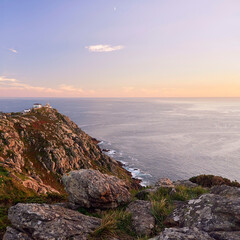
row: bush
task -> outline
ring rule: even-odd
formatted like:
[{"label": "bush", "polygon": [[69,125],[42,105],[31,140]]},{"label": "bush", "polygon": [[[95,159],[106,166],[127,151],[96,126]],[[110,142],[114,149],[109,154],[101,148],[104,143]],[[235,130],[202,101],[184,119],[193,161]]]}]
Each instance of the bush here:
[{"label": "bush", "polygon": [[209,188],[216,185],[226,185],[234,187],[240,187],[240,184],[236,181],[232,181],[226,178],[220,177],[221,176],[207,175],[198,175],[200,176],[196,176],[189,179],[191,182],[196,183],[204,187],[209,187]]}]

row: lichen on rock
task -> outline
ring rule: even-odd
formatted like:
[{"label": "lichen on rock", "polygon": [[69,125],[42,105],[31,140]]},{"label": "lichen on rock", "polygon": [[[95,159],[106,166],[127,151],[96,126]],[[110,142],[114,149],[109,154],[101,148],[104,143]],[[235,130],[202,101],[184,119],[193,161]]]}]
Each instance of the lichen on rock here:
[{"label": "lichen on rock", "polygon": [[5,240],[20,239],[48,240],[53,239],[59,239],[64,240],[70,239],[87,240],[88,234],[95,230],[101,223],[101,220],[97,218],[84,215],[78,212],[58,206],[54,205],[42,204],[25,204],[19,203],[9,209],[9,213],[8,216],[12,223],[12,227],[9,227],[3,239]]},{"label": "lichen on rock", "polygon": [[103,174],[98,171],[89,169],[84,169],[80,170],[72,171],[63,176],[63,181],[65,188],[69,195],[69,201],[79,205],[83,207],[91,208],[99,208],[101,209],[114,208],[122,204],[129,202],[131,198],[128,188],[125,182],[114,176],[110,176],[106,174]]}]

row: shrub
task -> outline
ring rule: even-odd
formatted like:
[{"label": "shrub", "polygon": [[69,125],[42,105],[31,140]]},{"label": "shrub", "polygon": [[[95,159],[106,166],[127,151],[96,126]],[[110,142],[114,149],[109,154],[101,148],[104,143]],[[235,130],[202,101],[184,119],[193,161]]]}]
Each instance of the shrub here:
[{"label": "shrub", "polygon": [[221,176],[207,175],[198,175],[200,176],[196,176],[189,179],[191,182],[196,183],[204,187],[209,187],[209,188],[216,185],[226,185],[236,187],[240,187],[240,184],[236,181],[232,181],[226,178],[220,177]]}]

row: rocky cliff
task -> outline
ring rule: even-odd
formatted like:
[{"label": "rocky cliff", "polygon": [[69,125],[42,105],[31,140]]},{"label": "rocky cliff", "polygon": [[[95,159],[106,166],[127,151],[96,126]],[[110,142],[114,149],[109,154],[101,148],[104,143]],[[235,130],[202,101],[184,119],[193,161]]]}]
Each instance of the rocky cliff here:
[{"label": "rocky cliff", "polygon": [[[64,189],[61,183],[61,178],[63,174],[72,170],[81,169],[95,169],[101,172],[117,176],[127,182],[129,186],[138,185],[136,181],[132,181],[130,173],[121,167],[120,163],[102,153],[101,149],[97,146],[97,141],[89,136],[67,117],[61,114],[57,110],[46,107],[42,107],[44,108],[31,110],[31,112],[23,114],[19,113],[1,114],[0,119],[0,177],[4,178],[1,184],[0,197],[5,194],[9,186],[26,191],[29,189],[40,194],[46,194],[47,192],[58,193],[63,193]],[[8,180],[8,185],[6,182],[6,177]]]}]

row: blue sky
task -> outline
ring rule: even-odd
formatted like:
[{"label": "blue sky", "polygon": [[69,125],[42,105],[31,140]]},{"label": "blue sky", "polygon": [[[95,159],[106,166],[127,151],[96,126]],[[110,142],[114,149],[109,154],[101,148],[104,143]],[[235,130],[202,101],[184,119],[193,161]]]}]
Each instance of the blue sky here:
[{"label": "blue sky", "polygon": [[60,0],[0,0],[0,96],[94,97],[215,97],[240,96],[240,0],[203,0],[199,1],[185,0],[136,0],[128,1],[122,0],[102,1]]}]

